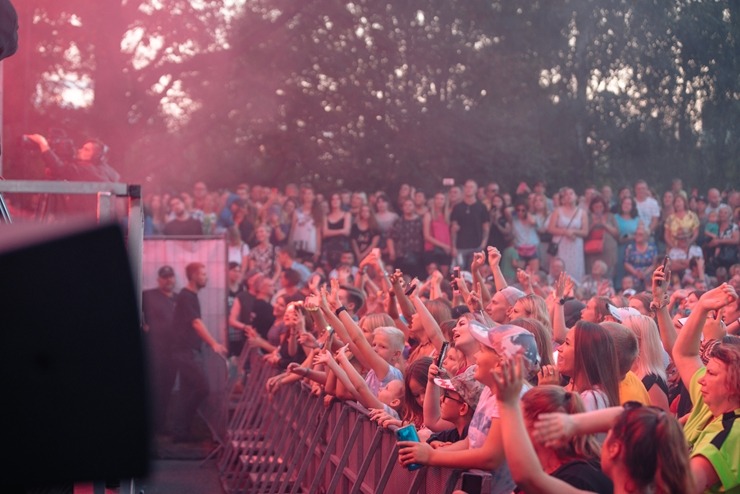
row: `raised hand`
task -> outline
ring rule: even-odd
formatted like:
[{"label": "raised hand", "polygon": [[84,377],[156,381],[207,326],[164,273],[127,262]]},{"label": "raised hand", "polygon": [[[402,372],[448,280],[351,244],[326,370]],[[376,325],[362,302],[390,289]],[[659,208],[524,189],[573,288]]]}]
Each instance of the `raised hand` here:
[{"label": "raised hand", "polygon": [[331,291],[328,295],[328,301],[332,310],[336,310],[338,308],[342,305],[339,299],[339,295],[340,287],[339,281],[336,279],[332,279],[330,282],[331,287]]},{"label": "raised hand", "polygon": [[653,271],[652,280],[652,290],[653,300],[658,301],[662,301],[667,292],[668,282],[670,279],[670,269],[667,265],[664,271],[662,263]]},{"label": "raised hand", "polygon": [[538,379],[537,385],[560,385],[560,375],[555,365],[544,365],[540,370],[537,375]]},{"label": "raised hand", "polygon": [[471,264],[471,272],[475,272],[481,268],[485,264],[486,260],[486,255],[482,252],[474,252]]},{"label": "raised hand", "polygon": [[575,423],[569,414],[561,413],[541,413],[534,425],[533,435],[536,440],[548,447],[556,447],[574,436],[576,431]]},{"label": "raised hand", "polygon": [[481,310],[482,306],[480,296],[477,290],[469,292],[466,302],[467,307],[473,312]]},{"label": "raised hand", "polygon": [[733,287],[726,283],[723,284],[703,294],[699,300],[699,305],[706,310],[718,310],[727,305],[736,301],[738,296]]},{"label": "raised hand", "polygon": [[500,262],[501,258],[501,252],[497,248],[492,246],[487,246],[487,252],[488,262],[491,267],[498,266]]},{"label": "raised hand", "polygon": [[518,403],[520,395],[524,382],[522,357],[518,355],[512,359],[508,359],[503,360],[500,366],[490,371],[494,384],[497,400],[506,403],[513,404]]},{"label": "raised hand", "polygon": [[529,288],[531,283],[531,279],[530,275],[526,271],[521,269],[517,269],[516,276],[519,283],[525,290]]}]

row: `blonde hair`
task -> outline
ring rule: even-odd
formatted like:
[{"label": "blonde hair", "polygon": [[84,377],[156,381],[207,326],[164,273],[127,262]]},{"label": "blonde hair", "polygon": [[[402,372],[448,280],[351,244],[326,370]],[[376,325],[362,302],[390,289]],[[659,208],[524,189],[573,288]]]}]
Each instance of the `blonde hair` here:
[{"label": "blonde hair", "polygon": [[373,334],[375,335],[381,333],[385,335],[388,340],[391,350],[396,351],[402,352],[404,348],[405,342],[405,336],[403,332],[399,329],[395,327],[387,326],[381,326],[374,329]]},{"label": "blonde hair", "polygon": [[661,342],[658,328],[654,320],[647,316],[641,314],[639,315],[631,315],[624,318],[622,324],[631,330],[636,336],[638,343],[638,355],[633,365],[638,376],[642,378],[647,375],[653,374],[666,381],[667,377],[663,360],[663,347]]},{"label": "blonde hair", "polygon": [[552,333],[552,327],[546,303],[544,299],[538,295],[534,294],[528,294],[520,299],[514,304],[519,303],[527,314],[522,317],[538,320],[547,329]]},{"label": "blonde hair", "polygon": [[376,328],[384,326],[392,326],[394,323],[391,317],[386,313],[371,313],[367,314],[361,318],[358,324],[363,331],[369,332],[373,332]]}]

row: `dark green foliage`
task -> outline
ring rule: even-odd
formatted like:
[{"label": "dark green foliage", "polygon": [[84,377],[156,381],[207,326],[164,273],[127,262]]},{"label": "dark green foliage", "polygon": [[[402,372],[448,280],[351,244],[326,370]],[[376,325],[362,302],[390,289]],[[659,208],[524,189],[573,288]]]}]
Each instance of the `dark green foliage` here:
[{"label": "dark green foliage", "polygon": [[[738,183],[740,96],[740,8],[736,1],[568,0],[517,2],[468,0],[381,2],[366,0],[247,0],[241,15],[228,19],[220,8],[223,2],[204,0],[194,9],[187,0],[167,0],[165,9],[150,9],[148,1],[25,0],[19,9],[26,18],[44,19],[25,28],[27,48],[6,63],[6,87],[17,85],[20,98],[6,99],[6,136],[63,124],[81,134],[96,134],[111,144],[117,165],[128,179],[182,187],[201,177],[214,186],[229,186],[242,181],[274,184],[310,179],[319,187],[339,184],[362,189],[390,188],[407,181],[433,191],[444,177],[494,179],[509,187],[521,180],[544,178],[554,185],[568,183],[579,188],[589,183],[631,184],[638,176],[665,186],[673,175],[703,187]],[[95,86],[95,103],[87,109],[64,109],[52,98],[41,74],[61,69],[89,75]],[[164,47],[148,65],[140,66],[119,47],[126,31],[139,25],[143,30],[142,43],[158,35]],[[186,95],[195,105],[181,104],[187,118],[179,121],[163,112],[162,98],[168,90]],[[61,56],[73,41],[80,49],[80,62],[72,65]],[[22,175],[18,154],[9,148],[11,174]],[[33,100],[40,80],[42,100]],[[181,60],[167,59],[166,53],[181,54]],[[74,12],[82,26],[68,22]]]}]

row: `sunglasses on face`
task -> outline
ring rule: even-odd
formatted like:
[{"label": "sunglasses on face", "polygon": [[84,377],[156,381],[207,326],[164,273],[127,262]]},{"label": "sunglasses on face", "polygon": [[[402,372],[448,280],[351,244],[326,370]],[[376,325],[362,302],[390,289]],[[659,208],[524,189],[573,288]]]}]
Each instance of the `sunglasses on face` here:
[{"label": "sunglasses on face", "polygon": [[460,399],[455,398],[451,396],[450,395],[446,390],[442,395],[443,401],[450,400],[456,401],[457,402],[461,404],[464,404],[464,401]]}]

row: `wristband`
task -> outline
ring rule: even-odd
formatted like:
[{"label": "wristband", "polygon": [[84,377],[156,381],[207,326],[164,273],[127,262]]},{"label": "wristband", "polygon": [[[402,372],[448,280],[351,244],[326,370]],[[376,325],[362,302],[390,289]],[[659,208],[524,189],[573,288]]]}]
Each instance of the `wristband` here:
[{"label": "wristband", "polygon": [[335,313],[336,317],[339,317],[340,313],[344,311],[347,311],[347,309],[345,306],[341,306],[335,310]]},{"label": "wristband", "polygon": [[566,299],[565,298],[561,298],[558,300],[558,304],[562,306],[564,306],[566,301]]}]

